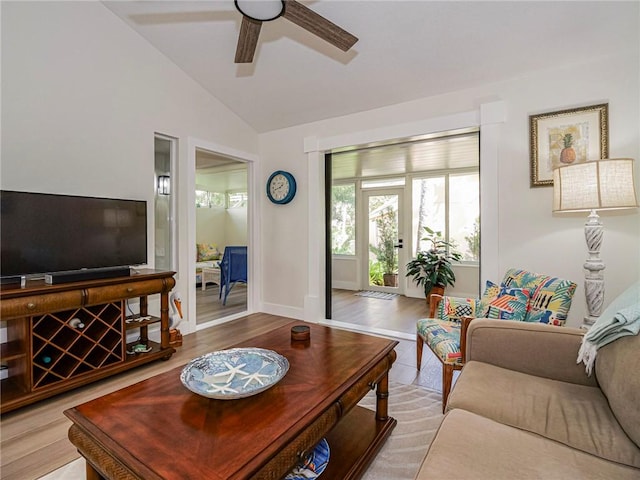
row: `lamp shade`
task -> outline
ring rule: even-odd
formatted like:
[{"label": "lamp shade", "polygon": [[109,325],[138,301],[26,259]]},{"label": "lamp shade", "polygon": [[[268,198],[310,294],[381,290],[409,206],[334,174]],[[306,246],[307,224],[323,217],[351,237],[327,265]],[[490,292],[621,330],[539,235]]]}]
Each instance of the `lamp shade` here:
[{"label": "lamp shade", "polygon": [[634,159],[604,159],[574,164],[557,168],[553,172],[554,191],[553,212],[570,212],[596,210],[622,209],[638,207],[636,196],[633,172]]}]

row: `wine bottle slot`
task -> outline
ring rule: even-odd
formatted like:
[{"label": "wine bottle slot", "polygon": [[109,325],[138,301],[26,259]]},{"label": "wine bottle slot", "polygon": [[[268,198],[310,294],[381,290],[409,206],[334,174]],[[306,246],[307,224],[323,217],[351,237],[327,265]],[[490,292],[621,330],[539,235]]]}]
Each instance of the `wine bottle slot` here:
[{"label": "wine bottle slot", "polygon": [[39,359],[40,361],[43,365],[47,365],[51,363],[53,359],[49,354],[45,353],[41,355],[40,355]]}]

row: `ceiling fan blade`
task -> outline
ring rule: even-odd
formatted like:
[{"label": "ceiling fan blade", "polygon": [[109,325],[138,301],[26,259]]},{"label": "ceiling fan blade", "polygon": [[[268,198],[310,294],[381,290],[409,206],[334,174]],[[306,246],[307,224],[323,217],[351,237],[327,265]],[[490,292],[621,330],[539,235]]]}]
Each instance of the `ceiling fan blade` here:
[{"label": "ceiling fan blade", "polygon": [[252,63],[256,48],[259,35],[261,28],[262,22],[243,16],[237,46],[235,57],[235,63]]},{"label": "ceiling fan blade", "polygon": [[283,16],[289,20],[345,52],[351,48],[359,39],[343,29],[317,13],[295,0],[285,0],[285,8]]}]

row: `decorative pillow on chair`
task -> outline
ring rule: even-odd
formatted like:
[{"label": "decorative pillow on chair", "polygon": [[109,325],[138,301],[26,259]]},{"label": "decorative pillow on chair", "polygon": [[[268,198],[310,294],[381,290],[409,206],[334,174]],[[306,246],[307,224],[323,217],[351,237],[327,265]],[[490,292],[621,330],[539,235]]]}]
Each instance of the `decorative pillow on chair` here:
[{"label": "decorative pillow on chair", "polygon": [[487,279],[485,290],[481,298],[477,302],[477,308],[476,310],[478,318],[486,318],[487,316],[490,304],[499,296],[501,287],[493,282]]},{"label": "decorative pillow on chair", "polygon": [[530,292],[526,289],[512,288],[501,286],[498,296],[490,302],[486,316],[487,318],[520,321],[524,321],[529,310]]},{"label": "decorative pillow on chair", "polygon": [[215,244],[197,244],[197,262],[216,260],[220,259],[221,254]]},{"label": "decorative pillow on chair", "polygon": [[467,298],[444,296],[438,306],[438,311],[437,315],[438,319],[446,321],[459,322],[461,318],[466,316],[475,317],[476,313],[477,300],[472,298]]},{"label": "decorative pillow on chair", "polygon": [[530,303],[530,311],[525,321],[530,322],[545,323],[558,326],[563,326],[567,320],[568,314],[577,285],[573,282],[555,277],[547,277],[544,281],[540,283],[536,289],[532,291],[532,297]]}]

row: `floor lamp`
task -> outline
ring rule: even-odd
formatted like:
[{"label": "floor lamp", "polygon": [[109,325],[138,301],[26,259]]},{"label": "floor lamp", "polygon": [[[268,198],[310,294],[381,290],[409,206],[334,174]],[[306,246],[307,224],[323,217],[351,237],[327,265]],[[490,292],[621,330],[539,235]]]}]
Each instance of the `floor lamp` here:
[{"label": "floor lamp", "polygon": [[603,234],[603,226],[597,213],[598,210],[606,210],[625,209],[638,207],[635,189],[633,171],[634,159],[602,159],[559,167],[553,171],[554,191],[553,212],[574,212],[589,211],[590,213],[585,224],[585,237],[587,245],[588,255],[585,265],[585,292],[588,314],[584,319],[583,328],[588,328],[600,317],[604,300],[604,276],[602,271],[606,267],[600,257],[600,250]]}]

